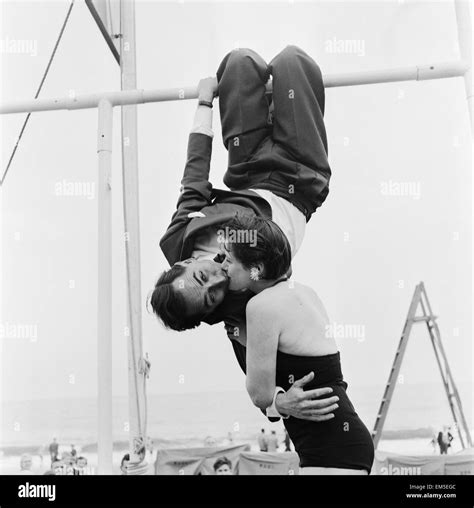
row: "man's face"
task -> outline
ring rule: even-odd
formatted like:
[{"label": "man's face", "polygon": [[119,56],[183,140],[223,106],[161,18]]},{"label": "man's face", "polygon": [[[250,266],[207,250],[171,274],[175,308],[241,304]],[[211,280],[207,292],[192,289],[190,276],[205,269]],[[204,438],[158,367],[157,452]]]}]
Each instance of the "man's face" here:
[{"label": "man's face", "polygon": [[232,472],[228,464],[224,464],[218,468],[215,473],[217,475],[232,475]]},{"label": "man's face", "polygon": [[223,301],[228,289],[229,283],[229,279],[226,271],[221,264],[211,260],[198,260],[191,258],[178,263],[186,268],[182,276],[178,278],[172,283],[176,291],[180,292],[185,298],[188,315],[195,315],[203,317],[213,312]]},{"label": "man's face", "polygon": [[87,461],[84,457],[84,459],[80,458],[82,459],[78,459],[77,463],[77,467],[80,468],[85,468],[87,465]]}]

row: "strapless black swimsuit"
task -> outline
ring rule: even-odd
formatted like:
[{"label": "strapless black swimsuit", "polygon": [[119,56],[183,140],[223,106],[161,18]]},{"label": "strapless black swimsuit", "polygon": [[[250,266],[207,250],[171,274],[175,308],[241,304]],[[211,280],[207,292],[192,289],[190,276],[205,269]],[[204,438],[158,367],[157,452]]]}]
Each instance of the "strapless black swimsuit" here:
[{"label": "strapless black swimsuit", "polygon": [[370,433],[355,411],[353,406],[346,393],[347,384],[343,379],[341,368],[339,352],[331,355],[316,357],[297,356],[277,351],[276,385],[288,390],[293,382],[313,371],[315,376],[312,382],[307,384],[303,389],[308,390],[316,388],[331,387],[334,391],[325,397],[339,396],[338,407],[334,412],[334,418],[324,422],[313,422],[292,417],[283,420],[285,426],[300,458],[300,467],[325,467],[367,470],[370,473],[374,458],[374,447]]}]

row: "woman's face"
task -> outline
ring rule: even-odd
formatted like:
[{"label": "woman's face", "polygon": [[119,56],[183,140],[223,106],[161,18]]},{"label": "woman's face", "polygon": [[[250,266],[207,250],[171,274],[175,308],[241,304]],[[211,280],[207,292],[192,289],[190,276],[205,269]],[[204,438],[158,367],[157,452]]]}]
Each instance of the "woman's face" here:
[{"label": "woman's face", "polygon": [[251,276],[252,274],[252,270],[248,269],[241,264],[232,253],[231,245],[227,244],[224,244],[224,253],[226,256],[222,264],[223,269],[226,270],[229,278],[229,289],[236,291],[248,288],[250,287],[252,280]]}]

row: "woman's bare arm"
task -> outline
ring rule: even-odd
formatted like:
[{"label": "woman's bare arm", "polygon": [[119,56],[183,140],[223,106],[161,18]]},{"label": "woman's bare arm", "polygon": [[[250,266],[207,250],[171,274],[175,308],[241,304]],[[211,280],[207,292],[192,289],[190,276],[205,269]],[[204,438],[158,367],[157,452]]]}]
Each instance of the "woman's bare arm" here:
[{"label": "woman's bare arm", "polygon": [[246,311],[247,327],[247,341],[246,364],[247,371],[246,386],[253,403],[261,409],[265,409],[271,405],[275,389],[276,359],[280,330],[278,312],[263,295],[258,295],[249,301]]}]

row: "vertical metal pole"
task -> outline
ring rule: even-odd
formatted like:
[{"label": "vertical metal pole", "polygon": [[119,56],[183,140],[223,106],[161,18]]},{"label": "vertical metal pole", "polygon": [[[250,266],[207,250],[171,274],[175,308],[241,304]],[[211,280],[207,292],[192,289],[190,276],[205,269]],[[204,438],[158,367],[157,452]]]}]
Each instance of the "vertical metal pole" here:
[{"label": "vertical metal pole", "polygon": [[[4,263],[3,260],[4,258],[3,235],[5,216],[3,208],[3,186],[0,186],[0,323],[3,323],[3,293],[4,289],[3,278]],[[3,381],[4,376],[0,374],[0,404],[3,404],[3,394],[6,394],[6,387]],[[4,359],[3,354],[3,348],[4,340],[0,340],[0,365],[3,370],[3,363]],[[1,429],[0,431],[0,441],[4,441]]]},{"label": "vertical metal pole", "polygon": [[[472,48],[473,44],[472,33],[472,23],[470,7],[470,1],[466,0],[454,0],[457,25],[458,40],[461,58],[466,62],[469,67],[464,75],[464,79],[467,102],[471,125],[471,138],[474,133],[473,126],[474,122],[473,87],[473,57]],[[469,427],[465,421],[464,423],[467,441],[469,446],[472,446],[472,440]],[[457,400],[461,409],[461,417],[464,422],[464,416],[459,396],[457,393],[457,388],[455,388]],[[474,192],[474,179],[472,182],[472,188]],[[472,280],[474,284],[474,271],[472,274]],[[471,242],[474,249],[474,237]]]},{"label": "vertical metal pole", "polygon": [[113,450],[112,421],[112,303],[111,228],[111,187],[113,107],[108,100],[100,100],[98,108],[98,140],[97,145],[99,168],[97,197],[98,201],[98,302],[97,306],[98,346],[98,474],[112,474],[112,454]]},{"label": "vertical metal pole", "polygon": [[[126,267],[128,296],[128,358],[129,380],[129,418],[131,463],[140,462],[136,452],[139,438],[145,439],[146,425],[146,405],[144,389],[144,374],[140,369],[143,355],[142,340],[140,241],[139,198],[137,119],[137,105],[122,106],[122,157],[123,179],[123,197],[125,232]],[[133,90],[137,88],[136,77],[135,0],[120,0],[121,31],[121,90]]]},{"label": "vertical metal pole", "polygon": [[470,11],[469,0],[455,0],[455,9],[457,25],[458,39],[461,57],[467,64],[469,68],[464,75],[464,78],[468,108],[471,124],[471,134],[473,130],[473,73],[472,69],[473,63],[472,47],[473,43],[472,38],[471,12]]}]

